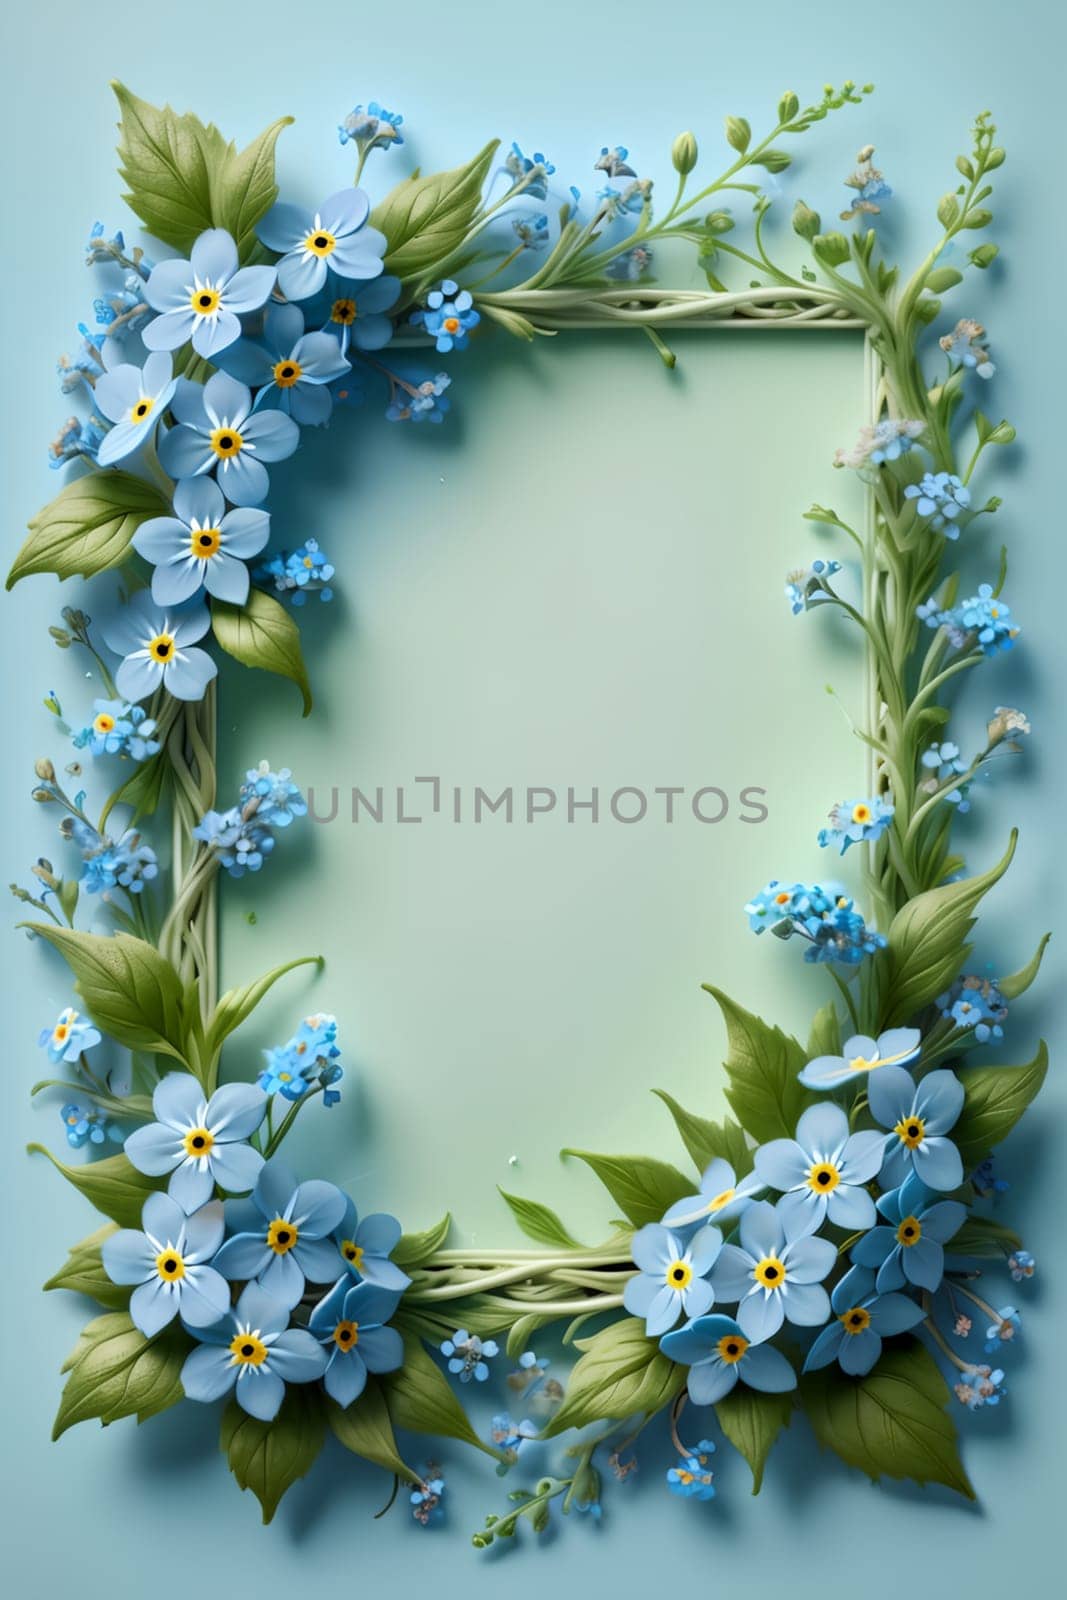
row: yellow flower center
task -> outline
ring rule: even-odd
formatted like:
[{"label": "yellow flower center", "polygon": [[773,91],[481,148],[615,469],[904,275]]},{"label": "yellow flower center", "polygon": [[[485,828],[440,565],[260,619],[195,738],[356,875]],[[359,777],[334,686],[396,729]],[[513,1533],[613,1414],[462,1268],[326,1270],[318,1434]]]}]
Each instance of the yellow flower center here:
[{"label": "yellow flower center", "polygon": [[100,713],[94,720],[93,726],[95,731],[99,734],[104,734],[109,733],[114,730],[115,724],[115,719],[107,713]]},{"label": "yellow flower center", "polygon": [[244,442],[241,434],[234,428],[220,427],[212,431],[210,438],[211,448],[219,459],[229,459],[237,455],[243,447]]},{"label": "yellow flower center", "polygon": [[806,1180],[809,1187],[816,1193],[829,1194],[837,1187],[841,1180],[840,1172],[832,1163],[827,1162],[815,1164],[809,1169]]},{"label": "yellow flower center", "polygon": [[191,531],[190,540],[190,554],[194,557],[201,559],[209,559],[217,554],[221,546],[221,529],[205,527],[199,529],[194,527]]},{"label": "yellow flower center", "polygon": [[280,1256],[288,1253],[296,1244],[298,1240],[298,1229],[291,1221],[279,1217],[270,1223],[267,1233],[267,1243],[271,1250]]},{"label": "yellow flower center", "polygon": [[356,1271],[361,1271],[364,1249],[351,1240],[343,1240],[340,1246],[341,1253],[344,1258]]},{"label": "yellow flower center", "polygon": [[753,1275],[757,1282],[767,1289],[779,1289],[785,1281],[786,1271],[783,1263],[778,1257],[768,1256],[758,1262],[753,1271]]},{"label": "yellow flower center", "polygon": [[897,1229],[896,1236],[898,1243],[905,1248],[913,1246],[918,1243],[922,1235],[922,1226],[919,1220],[913,1215],[903,1219]]},{"label": "yellow flower center", "polygon": [[870,822],[872,815],[871,808],[866,804],[861,802],[856,804],[852,810],[851,819],[854,823],[865,824]]},{"label": "yellow flower center", "polygon": [[201,316],[210,316],[217,311],[221,302],[221,294],[218,290],[207,285],[203,285],[194,289],[191,296],[191,306],[195,313]]},{"label": "yellow flower center", "polygon": [[213,1135],[205,1127],[197,1127],[189,1130],[184,1136],[182,1142],[187,1155],[194,1158],[207,1156],[210,1152],[214,1143]]},{"label": "yellow flower center", "polygon": [[791,895],[785,891],[781,891],[775,897],[774,903],[778,905],[784,905],[790,903]]},{"label": "yellow flower center", "polygon": [[747,1350],[749,1343],[742,1335],[726,1335],[719,1340],[717,1346],[717,1352],[721,1360],[727,1364],[734,1364],[741,1360]]},{"label": "yellow flower center", "polygon": [[676,1260],[668,1266],[665,1276],[665,1282],[668,1287],[678,1291],[684,1290],[692,1280],[693,1274],[691,1266],[682,1260]]},{"label": "yellow flower center", "polygon": [[130,410],[129,421],[136,423],[144,420],[150,415],[155,403],[151,398],[142,396]]},{"label": "yellow flower center", "polygon": [[358,1342],[358,1324],[351,1321],[343,1320],[336,1325],[332,1336],[335,1343],[340,1350],[344,1351],[352,1349]]},{"label": "yellow flower center", "polygon": [[459,319],[453,316],[444,319],[443,323],[443,327],[446,332],[453,335],[459,331],[461,325]]},{"label": "yellow flower center", "polygon": [[299,363],[290,359],[276,362],[273,368],[273,375],[276,385],[281,388],[293,387],[300,379],[302,375],[302,369]]},{"label": "yellow flower center", "polygon": [[155,1265],[158,1276],[165,1282],[178,1282],[185,1276],[185,1264],[181,1256],[174,1250],[168,1249],[157,1255]]},{"label": "yellow flower center", "polygon": [[341,298],[333,302],[331,310],[331,321],[346,326],[353,324],[357,316],[357,308],[355,300],[348,298]]},{"label": "yellow flower center", "polygon": [[732,1201],[737,1191],[733,1188],[729,1188],[722,1191],[710,1200],[706,1208],[708,1212],[717,1212]]},{"label": "yellow flower center", "polygon": [[839,1319],[848,1335],[854,1336],[867,1329],[871,1320],[869,1312],[862,1307],[853,1307],[840,1315]]},{"label": "yellow flower center", "polygon": [[925,1135],[925,1128],[922,1119],[915,1116],[911,1116],[897,1123],[894,1130],[903,1144],[910,1149],[915,1149],[923,1142]]},{"label": "yellow flower center", "polygon": [[161,633],[150,640],[147,645],[147,650],[150,656],[159,663],[165,663],[173,658],[175,641],[174,636],[166,633]]},{"label": "yellow flower center", "polygon": [[58,1023],[53,1032],[53,1038],[55,1042],[62,1043],[66,1041],[69,1036],[70,1030],[68,1024]]},{"label": "yellow flower center", "polygon": [[307,236],[304,242],[304,249],[316,257],[324,258],[331,254],[336,247],[336,238],[325,229],[318,229]]},{"label": "yellow flower center", "polygon": [[238,1333],[231,1342],[230,1347],[234,1365],[260,1366],[267,1358],[267,1348],[257,1333]]}]

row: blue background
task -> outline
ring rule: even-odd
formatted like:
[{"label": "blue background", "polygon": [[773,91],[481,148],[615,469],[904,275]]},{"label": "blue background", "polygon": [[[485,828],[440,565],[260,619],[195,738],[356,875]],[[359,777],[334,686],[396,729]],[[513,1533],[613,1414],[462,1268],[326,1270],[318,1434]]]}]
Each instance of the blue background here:
[{"label": "blue background", "polygon": [[[76,253],[88,220],[118,216],[108,78],[121,77],[146,98],[191,106],[241,142],[282,111],[299,118],[283,139],[282,178],[339,172],[333,126],[354,101],[378,96],[406,111],[417,159],[429,167],[459,163],[494,132],[549,151],[562,172],[586,173],[589,148],[624,141],[663,179],[670,139],[684,125],[712,144],[725,111],[761,124],[786,86],[811,99],[825,80],[876,80],[876,97],[809,134],[807,163],[784,187],[831,211],[858,144],[870,140],[899,197],[885,227],[905,257],[925,246],[973,113],[992,107],[1011,157],[998,188],[996,234],[1005,258],[958,310],[990,323],[999,370],[988,408],[1017,422],[1022,440],[996,485],[1008,501],[998,520],[1014,554],[1008,599],[1025,626],[1025,649],[996,669],[995,698],[1027,708],[1036,727],[1025,775],[987,806],[972,835],[975,859],[987,857],[1009,820],[1024,830],[1020,861],[988,919],[982,955],[1014,962],[1057,908],[1054,795],[1063,792],[1067,725],[1056,694],[1062,211],[1053,116],[1061,93],[1062,26],[1043,4],[971,3],[964,18],[906,0],[883,12],[827,2],[800,9],[768,0],[742,14],[681,0],[667,6],[541,3],[534,11],[410,0],[404,9],[262,2],[253,13],[198,7],[96,12],[55,0],[4,22],[10,76],[2,107],[8,149],[3,445],[11,552],[27,514],[53,490],[41,453],[66,405],[56,397],[53,362],[86,292]],[[1055,1276],[1054,1143],[1061,1136],[1063,1093],[1055,1071],[1042,1108],[1010,1147],[1011,1215],[1046,1270],[1031,1288],[996,1293],[1031,1306],[1024,1349],[1013,1354],[1009,1402],[966,1423],[965,1456],[983,1508],[909,1486],[874,1489],[821,1456],[798,1424],[775,1454],[762,1499],[749,1502],[743,1463],[724,1457],[714,1506],[688,1506],[664,1494],[661,1458],[650,1448],[637,1481],[609,1490],[605,1525],[568,1527],[543,1550],[476,1558],[463,1537],[502,1502],[502,1487],[458,1450],[448,1452],[448,1526],[427,1535],[400,1510],[372,1524],[383,1485],[331,1450],[264,1533],[252,1498],[238,1496],[216,1451],[214,1414],[186,1407],[139,1430],[124,1422],[105,1440],[88,1427],[48,1444],[60,1362],[73,1341],[80,1310],[35,1292],[65,1240],[83,1232],[84,1210],[20,1150],[43,1126],[23,1105],[41,1016],[66,998],[62,979],[19,939],[8,949],[9,1098],[4,1127],[6,1562],[15,1593],[36,1597],[75,1582],[87,1593],[179,1595],[204,1582],[274,1598],[304,1585],[435,1586],[444,1594],[615,1586],[621,1594],[696,1582],[745,1587],[754,1596],[817,1596],[844,1585],[881,1600],[908,1586],[917,1594],[1051,1580],[1059,1571],[1064,1376],[1057,1329],[1067,1307]],[[40,630],[54,615],[54,591],[37,581],[6,602],[3,627],[11,772],[2,792],[4,878],[25,877],[27,856],[47,847],[37,817],[26,823],[25,773],[43,738],[39,697],[54,681]],[[1025,1059],[1036,1028],[1058,1036],[1052,966],[1011,1027],[1010,1059]],[[464,376],[473,413],[478,379]]]}]

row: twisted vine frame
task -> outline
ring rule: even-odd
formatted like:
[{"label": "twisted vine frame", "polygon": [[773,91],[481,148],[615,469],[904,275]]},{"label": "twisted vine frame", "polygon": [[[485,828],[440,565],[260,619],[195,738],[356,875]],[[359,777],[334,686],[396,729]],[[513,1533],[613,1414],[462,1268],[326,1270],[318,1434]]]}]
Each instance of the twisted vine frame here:
[{"label": "twisted vine frame", "polygon": [[[788,1136],[806,1100],[795,1084],[798,1060],[841,1051],[843,1019],[862,1037],[918,1021],[923,1039],[917,1071],[960,1060],[976,1033],[937,998],[961,978],[975,908],[1012,859],[969,879],[951,850],[952,797],[963,768],[930,782],[920,761],[920,742],[943,726],[949,685],[991,653],[1017,630],[957,608],[954,576],[943,577],[945,518],[920,509],[910,452],[917,442],[935,474],[965,489],[987,446],[1011,444],[1015,431],[972,411],[976,448],[961,480],[956,453],[967,376],[988,360],[977,325],[964,321],[946,338],[947,376],[927,382],[922,334],[964,275],[943,260],[961,233],[990,225],[988,177],[1004,160],[987,114],[977,119],[972,154],[956,161],[962,184],[939,202],[940,241],[904,286],[877,254],[876,202],[887,190],[866,149],[851,184],[862,226],[848,239],[798,201],[792,223],[817,265],[798,279],[769,260],[760,231],[768,203],[757,187],[734,181],[746,165],[781,170],[787,159],[772,143],[786,127],[799,132],[861,96],[850,86],[802,112],[795,95],[782,97],[776,131],[754,147],[744,119],[727,118],[727,140],[739,158],[705,194],[736,188],[755,195],[757,256],[726,245],[727,213],[711,212],[702,225],[673,223],[698,155],[693,135],[680,135],[672,152],[680,190],[663,223],[653,225],[649,190],[633,232],[601,253],[599,277],[586,258],[609,219],[602,213],[582,229],[563,207],[558,240],[541,269],[512,289],[474,289],[476,313],[522,338],[580,330],[644,330],[668,366],[675,358],[659,330],[835,329],[865,333],[866,432],[849,461],[868,479],[867,524],[861,534],[823,506],[806,515],[851,540],[861,553],[860,606],[839,595],[823,569],[794,584],[795,609],[840,608],[863,633],[867,671],[865,743],[870,804],[888,805],[888,826],[862,830],[868,945],[829,969],[845,1018],[833,1001],[819,1012],[807,1050],[717,992],[729,1033],[728,1096],[738,1121],[715,1124],[665,1098],[692,1161],[745,1161],[774,1135]],[[268,1521],[285,1489],[310,1466],[327,1421],[345,1445],[409,1482],[416,1516],[427,1521],[441,1501],[437,1478],[402,1458],[394,1427],[463,1439],[512,1469],[521,1439],[481,1440],[426,1350],[463,1321],[475,1341],[507,1332],[509,1353],[519,1355],[536,1329],[566,1320],[565,1344],[594,1318],[614,1319],[587,1340],[566,1392],[555,1393],[544,1436],[607,1421],[609,1428],[571,1448],[572,1468],[512,1494],[513,1508],[474,1537],[481,1547],[513,1534],[522,1520],[541,1532],[557,1499],[565,1510],[599,1504],[598,1449],[624,1476],[623,1454],[653,1417],[667,1411],[686,1493],[711,1483],[703,1453],[680,1439],[687,1364],[667,1359],[635,1318],[615,1319],[635,1267],[629,1230],[593,1250],[576,1246],[550,1207],[506,1196],[521,1225],[545,1250],[443,1249],[448,1223],[401,1240],[394,1258],[412,1276],[401,1305],[406,1354],[400,1372],[371,1386],[353,1413],[292,1390],[276,1423],[225,1416],[222,1440],[239,1483],[256,1491]],[[67,959],[93,1022],[123,1044],[190,1070],[208,1096],[217,1088],[224,1040],[291,964],[219,999],[217,932],[218,855],[192,832],[216,802],[216,702],[212,683],[195,703],[163,697],[155,722],[172,792],[172,897],[151,959],[131,947],[136,928],[104,947],[99,936],[34,925]],[[910,1477],[973,1493],[954,1445],[945,1386],[924,1345],[910,1343],[886,1353],[868,1374],[832,1383],[817,1371],[799,1396],[821,1443],[873,1476]],[[969,1279],[975,1261],[1003,1255],[1026,1262],[1017,1236],[973,1207],[984,1195],[974,1175],[986,1150],[1008,1134],[1044,1080],[1044,1046],[1026,1067],[962,1067],[963,1109],[956,1137],[966,1157],[968,1219],[954,1237]],[[238,182],[229,170],[244,160],[209,127],[150,108],[121,89],[125,167],[135,211],[165,241],[156,200],[137,186],[137,128],[194,138],[217,165],[203,217],[248,234],[250,260],[260,259],[246,205],[255,182],[260,217],[273,201],[273,126]],[[150,1415],[181,1396],[172,1350],[156,1358],[124,1318],[123,1396],[119,1401],[76,1355],[56,1430],[83,1416]],[[605,285],[603,267],[658,233],[699,243],[709,291]],[[577,1152],[605,1183],[634,1230],[655,1225],[678,1199],[679,1172],[666,1163]],[[720,1428],[751,1464],[755,1487],[793,1402],[742,1388],[715,1404]],[[89,575],[122,564],[130,550],[95,561],[80,529],[57,541],[45,508],[8,581],[36,571]],[[134,1221],[144,1193],[126,1157],[63,1172],[116,1224]],[[870,1421],[889,1410],[878,1376],[906,1389],[933,1444],[911,1447]],[[48,1286],[87,1290],[112,1307],[98,1235],[84,1242]],[[468,265],[460,242],[423,260],[405,277],[402,307],[421,307],[432,283]],[[979,1365],[961,1360],[939,1328],[925,1287],[920,1302],[929,1338],[982,1403]],[[436,201],[486,178],[485,152],[466,168],[407,184],[437,184]],[[732,292],[717,276],[723,250],[757,269],[765,280]],[[307,690],[299,647],[279,664],[234,647],[217,641],[244,663],[277,669]],[[963,774],[962,785],[1021,728],[996,712],[986,748]],[[512,199],[543,181],[544,163],[517,150]],[[397,137],[383,112],[361,136],[357,184],[369,152]],[[1016,999],[1037,976],[1045,939],[1030,962],[997,988],[1000,1001]],[[152,1116],[148,1101],[88,1094],[115,1115]],[[108,799],[100,827],[117,803],[149,811],[142,789],[125,784]],[[420,236],[390,234],[391,196],[380,209],[384,236],[396,256]],[[38,765],[38,800],[61,798],[49,762]],[[305,1100],[296,1100],[262,1149],[272,1156]],[[872,1120],[865,1091],[850,1103],[850,1126]],[[986,243],[971,250],[967,263],[984,271],[997,249]],[[397,346],[425,346],[426,315],[418,332],[398,330]],[[998,508],[995,499],[976,511],[962,495],[959,525]],[[849,1432],[847,1412],[867,1406],[867,1426]],[[775,931],[810,938],[799,915]],[[936,629],[928,650],[918,651],[924,622]],[[64,908],[64,881],[44,879]],[[163,995],[143,998],[144,978]],[[276,1457],[262,1447],[275,1428]]]}]

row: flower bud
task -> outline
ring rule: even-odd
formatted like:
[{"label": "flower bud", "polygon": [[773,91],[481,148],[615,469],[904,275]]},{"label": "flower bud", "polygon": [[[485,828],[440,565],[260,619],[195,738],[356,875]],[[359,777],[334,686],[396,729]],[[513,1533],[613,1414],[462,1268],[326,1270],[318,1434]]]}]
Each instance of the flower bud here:
[{"label": "flower bud", "polygon": [[44,782],[54,782],[56,777],[55,769],[51,761],[46,758],[41,758],[36,761],[34,766],[35,774],[38,778]]},{"label": "flower bud", "polygon": [[671,157],[674,168],[681,175],[685,176],[692,172],[697,163],[698,155],[698,148],[696,138],[692,132],[687,131],[678,135],[673,143]]},{"label": "flower bud", "polygon": [[802,200],[798,200],[794,208],[792,219],[792,224],[795,232],[801,237],[811,242],[821,231],[821,219],[818,213],[806,205]]}]

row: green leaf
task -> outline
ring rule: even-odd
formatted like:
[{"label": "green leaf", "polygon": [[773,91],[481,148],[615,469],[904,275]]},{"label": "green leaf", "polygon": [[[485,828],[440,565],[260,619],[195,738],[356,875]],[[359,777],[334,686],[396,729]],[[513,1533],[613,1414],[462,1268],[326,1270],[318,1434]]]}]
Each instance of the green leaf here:
[{"label": "green leaf", "polygon": [[82,1165],[70,1166],[60,1161],[44,1146],[38,1143],[30,1143],[27,1147],[28,1153],[40,1153],[103,1214],[122,1227],[140,1227],[143,1204],[149,1195],[161,1188],[163,1180],[140,1173],[123,1153]]},{"label": "green leaf", "polygon": [[220,1446],[240,1488],[252,1490],[261,1505],[264,1525],[270,1522],[284,1493],[311,1469],[324,1441],[326,1423],[323,1398],[317,1386],[301,1384],[288,1386],[281,1408],[273,1421],[267,1423],[248,1415],[233,1398],[224,1412],[221,1425]]},{"label": "green leaf", "polygon": [[101,1247],[104,1240],[116,1231],[116,1224],[108,1223],[72,1247],[62,1268],[43,1285],[44,1290],[64,1289],[87,1295],[108,1309],[121,1310],[128,1306],[131,1291],[130,1287],[113,1283],[104,1270],[101,1257]]},{"label": "green leaf", "polygon": [[779,1137],[793,1137],[798,1117],[814,1098],[799,1082],[798,1075],[808,1058],[797,1040],[742,1008],[713,986],[703,986],[718,1004],[726,1021],[729,1053],[725,1065],[730,1084],[725,1094],[738,1120],[749,1135],[760,1143]]},{"label": "green leaf", "polygon": [[638,1156],[606,1156],[566,1147],[560,1154],[580,1158],[590,1167],[608,1190],[627,1218],[635,1227],[660,1220],[669,1206],[693,1192],[693,1181],[670,1164],[653,1158]]},{"label": "green leaf", "polygon": [[654,1094],[668,1107],[680,1136],[695,1166],[702,1173],[713,1159],[722,1158],[729,1162],[738,1178],[745,1176],[752,1168],[753,1156],[742,1128],[729,1117],[718,1123],[687,1111],[665,1090],[652,1090]]},{"label": "green leaf", "polygon": [[498,1186],[498,1191],[507,1204],[523,1232],[534,1241],[566,1250],[583,1248],[569,1234],[557,1214],[547,1206],[539,1202],[510,1194]]},{"label": "green leaf", "polygon": [[388,244],[384,270],[405,279],[424,273],[441,263],[461,245],[480,204],[482,189],[500,141],[492,140],[468,164],[424,178],[416,173],[400,182],[371,213],[371,224],[385,234]]},{"label": "green leaf", "polygon": [[964,1106],[959,1119],[949,1135],[960,1151],[965,1170],[973,1168],[1007,1137],[1042,1086],[1047,1072],[1048,1058],[1047,1045],[1042,1041],[1033,1060],[1025,1066],[978,1066],[965,1068],[958,1074],[965,1090]]},{"label": "green leaf", "polygon": [[953,1256],[981,1259],[1003,1259],[1022,1246],[1021,1237],[1013,1230],[992,1219],[971,1214],[948,1243],[948,1253]]},{"label": "green leaf", "polygon": [[997,981],[997,986],[1006,1000],[1012,1001],[1020,997],[1033,983],[1039,972],[1045,949],[1051,937],[1051,933],[1046,933],[1042,938],[1033,957],[1027,965],[1015,973]]},{"label": "green leaf", "polygon": [[751,140],[751,128],[749,122],[743,117],[729,115],[724,118],[725,133],[728,144],[736,151],[743,154],[747,149]]},{"label": "green leaf", "polygon": [[716,1416],[724,1434],[747,1461],[753,1473],[753,1495],[759,1494],[766,1462],[780,1431],[788,1425],[793,1405],[792,1394],[772,1394],[749,1389],[745,1384],[738,1384],[735,1389],[715,1406]]},{"label": "green leaf", "polygon": [[53,1429],[54,1441],[75,1423],[96,1418],[104,1425],[134,1414],[139,1422],[170,1407],[184,1397],[179,1373],[193,1343],[181,1328],[173,1325],[149,1340],[134,1326],[127,1312],[113,1312],[98,1317],[86,1325],[62,1370],[68,1375]]},{"label": "green leaf", "polygon": [[99,935],[42,924],[30,924],[36,934],[58,949],[75,975],[76,987],[92,1019],[102,1031],[132,1050],[165,1054],[188,1066],[183,1051],[182,985],[173,967],[149,943],[127,934]]},{"label": "green leaf", "polygon": [[117,83],[112,85],[121,109],[119,153],[120,174],[130,190],[124,197],[151,234],[187,255],[200,232],[212,227],[224,227],[235,239],[242,262],[261,254],[253,229],[278,196],[273,167],[276,138],[292,118],[279,118],[241,153],[211,124],[206,125],[190,113],[178,115],[168,105],[158,109]]},{"label": "green leaf", "polygon": [[308,716],[312,707],[311,691],[301,649],[299,629],[293,618],[276,599],[253,587],[244,606],[215,601],[211,612],[213,632],[220,647],[243,665],[268,671],[289,679],[299,687],[303,698],[303,715]]},{"label": "green leaf", "polygon": [[911,1341],[887,1350],[867,1377],[850,1379],[833,1367],[801,1379],[801,1400],[819,1443],[875,1480],[883,1476],[913,1479],[920,1484],[939,1482],[971,1500],[976,1497],[959,1458],[955,1430],[946,1409],[950,1402],[949,1390],[932,1356],[918,1341]]},{"label": "green leaf", "polygon": [[135,823],[141,817],[155,815],[173,778],[173,770],[164,750],[161,749],[156,755],[143,762],[136,764],[131,774],[109,798],[104,813],[105,820],[116,804],[129,805],[133,810],[131,821]]},{"label": "green leaf", "polygon": [[1008,848],[1000,861],[986,873],[930,889],[909,900],[894,918],[888,933],[888,948],[882,960],[885,972],[883,1012],[877,1032],[909,1021],[949,985],[959,973],[971,949],[966,940],[974,921],[973,913],[983,896],[1007,870],[1015,851],[1017,832],[1013,830]]},{"label": "green leaf", "polygon": [[925,281],[925,288],[935,294],[942,294],[963,281],[963,275],[955,269],[948,267],[940,267],[934,269],[927,274]]},{"label": "green leaf", "polygon": [[276,982],[291,971],[303,965],[312,964],[322,967],[324,959],[320,956],[295,958],[273,968],[267,973],[243,986],[228,991],[222,995],[210,1019],[205,1036],[205,1046],[209,1062],[213,1063],[226,1038],[250,1016]]},{"label": "green leaf", "polygon": [[834,1004],[831,1000],[817,1012],[813,1022],[807,1045],[807,1056],[809,1060],[822,1055],[840,1055],[842,1047],[841,1024]]},{"label": "green leaf", "polygon": [[563,1402],[543,1431],[548,1438],[573,1427],[582,1427],[593,1421],[620,1421],[638,1413],[655,1413],[674,1400],[684,1387],[687,1370],[673,1363],[659,1351],[657,1342],[647,1337],[642,1319],[623,1317],[587,1340],[577,1341],[584,1352],[570,1374]]},{"label": "green leaf", "polygon": [[29,535],[16,557],[6,581],[8,591],[21,579],[31,574],[53,573],[62,580],[73,576],[88,577],[118,567],[129,557],[132,537],[144,520],[169,513],[169,506],[157,486],[123,472],[97,471],[69,482],[29,523]]},{"label": "green leaf", "polygon": [[403,1234],[392,1254],[394,1263],[408,1272],[423,1265],[445,1244],[451,1227],[451,1214],[447,1213],[436,1225],[424,1231]]},{"label": "green leaf", "polygon": [[960,209],[958,201],[953,193],[947,193],[940,201],[937,210],[938,219],[946,230],[951,229],[960,216]]},{"label": "green leaf", "polygon": [[398,1371],[381,1379],[393,1425],[413,1432],[456,1438],[494,1456],[498,1454],[479,1437],[441,1370],[428,1353],[419,1337],[404,1330],[404,1364]]},{"label": "green leaf", "polygon": [[378,1380],[371,1375],[362,1394],[348,1408],[342,1408],[330,1399],[326,1403],[326,1419],[333,1433],[343,1446],[355,1455],[380,1466],[411,1483],[419,1483],[419,1477],[403,1460],[399,1454],[385,1397]]}]

